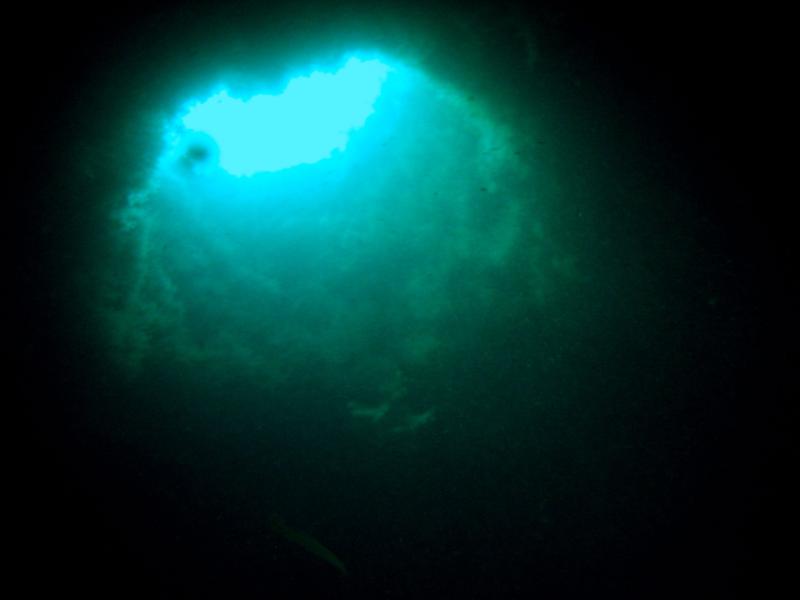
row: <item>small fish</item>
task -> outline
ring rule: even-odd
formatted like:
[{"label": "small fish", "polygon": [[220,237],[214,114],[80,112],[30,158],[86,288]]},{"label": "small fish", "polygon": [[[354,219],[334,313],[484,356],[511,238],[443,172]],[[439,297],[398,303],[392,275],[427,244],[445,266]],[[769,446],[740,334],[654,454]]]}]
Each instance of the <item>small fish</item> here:
[{"label": "small fish", "polygon": [[379,405],[374,406],[353,402],[349,402],[348,407],[353,417],[369,419],[376,422],[382,419],[389,410],[390,406],[389,402],[384,402]]},{"label": "small fish", "polygon": [[287,540],[300,547],[312,555],[335,568],[343,577],[349,574],[343,562],[330,550],[309,534],[291,528],[285,523],[281,517],[276,514],[272,514],[270,518],[270,526],[273,531]]},{"label": "small fish", "polygon": [[394,427],[392,431],[399,433],[402,432],[412,432],[432,422],[435,416],[435,408],[431,408],[419,414],[410,414],[406,416],[401,424]]}]

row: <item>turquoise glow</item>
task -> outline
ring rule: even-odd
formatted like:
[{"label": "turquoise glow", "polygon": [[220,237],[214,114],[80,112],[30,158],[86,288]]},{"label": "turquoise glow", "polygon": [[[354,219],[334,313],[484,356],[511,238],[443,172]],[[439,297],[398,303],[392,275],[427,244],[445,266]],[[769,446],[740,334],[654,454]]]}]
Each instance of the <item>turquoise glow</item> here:
[{"label": "turquoise glow", "polygon": [[216,143],[220,168],[235,176],[248,176],[263,172],[272,172],[303,164],[314,163],[329,157],[335,150],[344,151],[351,131],[363,126],[372,111],[390,68],[380,61],[351,58],[335,73],[314,72],[310,75],[291,80],[281,95],[256,95],[244,100],[231,96],[227,90],[223,90],[204,101],[190,106],[180,121],[187,130],[209,136]]}]

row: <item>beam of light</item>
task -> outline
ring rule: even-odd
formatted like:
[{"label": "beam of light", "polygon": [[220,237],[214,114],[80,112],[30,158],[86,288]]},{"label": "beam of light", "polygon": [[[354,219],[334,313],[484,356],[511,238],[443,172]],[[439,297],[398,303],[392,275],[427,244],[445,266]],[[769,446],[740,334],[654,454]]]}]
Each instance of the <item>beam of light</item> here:
[{"label": "beam of light", "polygon": [[281,95],[256,95],[244,100],[234,97],[224,89],[206,100],[192,105],[178,121],[193,136],[208,136],[216,146],[211,149],[195,144],[188,146],[184,160],[193,161],[216,157],[220,167],[234,176],[248,176],[263,172],[272,172],[303,164],[311,164],[331,156],[334,151],[346,149],[350,132],[363,126],[370,115],[390,68],[379,60],[361,60],[353,57],[335,73],[314,72],[307,76],[291,80]]}]

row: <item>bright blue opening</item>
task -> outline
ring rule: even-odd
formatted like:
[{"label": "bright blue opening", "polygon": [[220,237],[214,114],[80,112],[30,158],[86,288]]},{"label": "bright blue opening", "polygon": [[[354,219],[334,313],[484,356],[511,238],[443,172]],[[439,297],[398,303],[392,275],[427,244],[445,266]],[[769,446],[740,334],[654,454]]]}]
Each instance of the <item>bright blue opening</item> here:
[{"label": "bright blue opening", "polygon": [[217,145],[220,167],[234,176],[247,176],[262,172],[272,172],[302,164],[310,164],[329,157],[336,150],[345,150],[351,131],[363,126],[370,115],[390,68],[378,60],[363,60],[352,58],[335,73],[313,72],[310,76],[291,79],[282,95],[255,95],[246,100],[233,97],[225,89],[204,101],[191,106],[179,122],[188,130],[210,136]]}]

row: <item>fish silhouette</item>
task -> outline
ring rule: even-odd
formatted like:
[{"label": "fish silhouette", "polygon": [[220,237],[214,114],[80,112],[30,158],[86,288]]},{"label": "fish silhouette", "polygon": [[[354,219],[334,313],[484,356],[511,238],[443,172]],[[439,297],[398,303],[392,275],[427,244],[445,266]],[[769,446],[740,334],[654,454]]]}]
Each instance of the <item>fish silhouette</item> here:
[{"label": "fish silhouette", "polygon": [[315,538],[309,534],[289,527],[279,515],[273,513],[270,518],[270,527],[274,532],[290,542],[300,547],[310,554],[333,567],[343,576],[349,575],[343,562],[330,550]]}]

